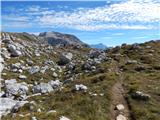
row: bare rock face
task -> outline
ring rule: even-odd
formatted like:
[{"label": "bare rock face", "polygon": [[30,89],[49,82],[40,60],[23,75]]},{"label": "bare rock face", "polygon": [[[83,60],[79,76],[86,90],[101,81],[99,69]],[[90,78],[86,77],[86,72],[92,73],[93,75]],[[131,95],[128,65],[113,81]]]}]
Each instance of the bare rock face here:
[{"label": "bare rock face", "polygon": [[73,54],[71,53],[63,53],[60,55],[59,64],[64,65],[70,62],[71,62],[72,58],[73,58]]},{"label": "bare rock face", "polygon": [[51,45],[56,45],[60,44],[65,45],[83,45],[84,43],[80,41],[77,37],[73,35],[60,33],[56,32],[44,32],[39,34],[39,38]]}]

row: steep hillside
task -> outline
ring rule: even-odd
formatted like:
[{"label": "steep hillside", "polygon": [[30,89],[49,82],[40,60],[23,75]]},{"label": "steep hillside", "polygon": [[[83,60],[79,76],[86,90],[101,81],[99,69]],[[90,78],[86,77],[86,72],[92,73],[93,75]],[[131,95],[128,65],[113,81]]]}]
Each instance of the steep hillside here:
[{"label": "steep hillside", "polygon": [[[160,98],[160,63],[159,65],[160,57],[160,41],[152,41],[142,44],[124,45],[109,49],[105,51],[92,49],[83,45],[76,45],[82,43],[74,37],[67,37],[57,33],[42,33],[38,36],[27,34],[29,33],[5,33],[3,32],[1,36],[1,46],[0,69],[1,74],[0,111],[3,120],[58,120],[128,120],[158,120],[160,117],[160,108],[159,104]],[[65,38],[69,44],[63,45],[56,43],[56,46],[42,42],[51,37],[60,41]]]}]

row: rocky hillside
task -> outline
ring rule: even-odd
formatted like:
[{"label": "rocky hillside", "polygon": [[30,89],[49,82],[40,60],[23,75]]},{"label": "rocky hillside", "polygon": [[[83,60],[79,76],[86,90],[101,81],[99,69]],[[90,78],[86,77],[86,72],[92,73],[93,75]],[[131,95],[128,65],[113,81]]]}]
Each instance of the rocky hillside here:
[{"label": "rocky hillside", "polygon": [[[3,33],[1,35],[1,46],[0,69],[1,74],[0,113],[2,120],[72,120],[158,120],[160,117],[160,107],[159,103],[160,99],[160,48],[160,41],[152,41],[142,44],[124,45],[109,49],[105,51],[93,49],[85,46],[74,36],[62,35],[58,33],[41,33],[39,36],[31,35],[27,33]],[[54,40],[64,41],[64,37],[68,44],[59,45],[62,43],[53,46],[45,40],[56,42]],[[75,41],[78,44],[74,44]]]}]

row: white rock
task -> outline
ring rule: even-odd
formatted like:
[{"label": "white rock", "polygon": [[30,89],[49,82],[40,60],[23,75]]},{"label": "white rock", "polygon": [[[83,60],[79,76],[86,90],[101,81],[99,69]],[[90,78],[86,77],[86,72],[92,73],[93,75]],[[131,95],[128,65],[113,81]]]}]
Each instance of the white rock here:
[{"label": "white rock", "polygon": [[2,97],[5,93],[6,92],[2,91],[0,93],[0,97]]},{"label": "white rock", "polygon": [[48,68],[49,68],[46,64],[46,66],[42,67],[40,71],[43,75],[45,72]]},{"label": "white rock", "polygon": [[26,83],[24,82],[20,83],[9,84],[5,86],[6,92],[5,93],[7,97],[9,97],[19,94],[21,95],[22,98],[22,96],[25,97],[29,89]]},{"label": "white rock", "polygon": [[53,91],[53,90],[52,86],[48,83],[40,83],[40,84],[33,87],[33,93],[45,93]]},{"label": "white rock", "polygon": [[6,76],[8,74],[6,73],[1,73],[1,75]]},{"label": "white rock", "polygon": [[41,112],[41,111],[40,107],[38,110],[37,108],[37,112]]},{"label": "white rock", "polygon": [[6,114],[10,113],[10,111],[14,106],[14,105],[18,102],[14,100],[9,98],[0,98],[0,117],[3,115],[8,115]]},{"label": "white rock", "polygon": [[80,85],[75,85],[75,89],[78,91],[82,90],[86,91],[88,89],[87,86],[86,86],[82,84],[78,84]]},{"label": "white rock", "polygon": [[16,46],[12,44],[8,44],[8,48],[11,53],[12,56],[17,57],[21,55],[22,55],[21,51],[17,50],[17,47]]},{"label": "white rock", "polygon": [[40,53],[35,53],[35,56],[39,57],[40,55]]},{"label": "white rock", "polygon": [[36,117],[32,117],[32,120],[37,120],[37,118]]},{"label": "white rock", "polygon": [[60,120],[70,120],[70,119],[64,116],[62,116],[61,115]]},{"label": "white rock", "polygon": [[2,63],[4,63],[4,59],[0,56],[0,74],[2,72],[4,68],[4,64]]},{"label": "white rock", "polygon": [[55,71],[53,74],[53,77],[58,77],[58,75]]},{"label": "white rock", "polygon": [[54,89],[55,89],[61,86],[62,84],[63,83],[58,80],[52,81],[54,80],[50,81],[49,83],[53,88]]},{"label": "white rock", "polygon": [[34,66],[30,68],[29,71],[30,74],[34,74],[40,71],[40,70],[39,66]]},{"label": "white rock", "polygon": [[58,111],[54,110],[51,110],[46,113],[47,114],[56,113]]},{"label": "white rock", "polygon": [[104,93],[101,93],[98,95],[103,96],[104,96]]},{"label": "white rock", "polygon": [[60,57],[60,62],[59,60],[60,64],[65,64],[69,63],[72,59],[73,55],[72,53],[62,53]]},{"label": "white rock", "polygon": [[19,75],[19,79],[22,79],[23,80],[27,78],[25,75]]},{"label": "white rock", "polygon": [[116,120],[127,120],[126,117],[120,114],[116,117]]},{"label": "white rock", "polygon": [[0,117],[3,115],[7,115],[9,113],[13,110],[18,109],[24,105],[24,104],[28,102],[29,101],[17,101],[10,98],[0,98]]},{"label": "white rock", "polygon": [[18,72],[21,73],[24,71],[21,69],[19,69]]},{"label": "white rock", "polygon": [[16,79],[11,79],[9,80],[5,80],[5,85],[12,84],[13,84],[17,83]]},{"label": "white rock", "polygon": [[118,104],[116,107],[117,110],[121,111],[125,109],[124,105],[122,104]]}]

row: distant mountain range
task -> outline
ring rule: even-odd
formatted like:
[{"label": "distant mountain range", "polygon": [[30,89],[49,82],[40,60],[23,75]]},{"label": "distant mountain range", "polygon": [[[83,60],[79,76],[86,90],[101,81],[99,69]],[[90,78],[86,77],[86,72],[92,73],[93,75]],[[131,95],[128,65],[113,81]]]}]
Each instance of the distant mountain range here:
[{"label": "distant mountain range", "polygon": [[109,48],[107,46],[101,43],[97,44],[93,44],[89,46],[92,48],[99,49],[104,49]]}]

